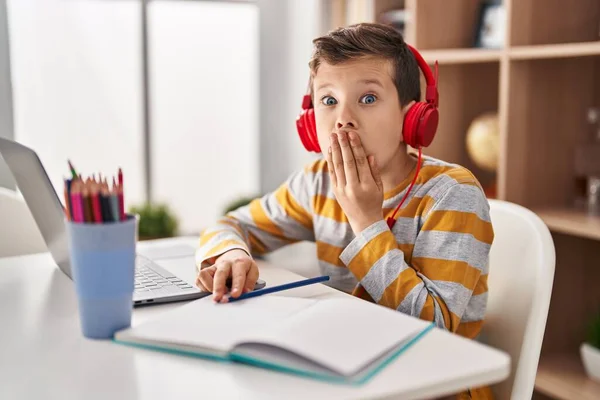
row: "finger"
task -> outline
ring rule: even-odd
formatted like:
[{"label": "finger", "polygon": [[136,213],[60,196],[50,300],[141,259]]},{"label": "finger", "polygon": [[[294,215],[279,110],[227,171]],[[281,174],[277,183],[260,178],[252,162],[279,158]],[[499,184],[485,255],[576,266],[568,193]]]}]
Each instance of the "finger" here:
[{"label": "finger", "polygon": [[216,302],[220,301],[223,297],[226,291],[226,279],[230,276],[231,272],[231,261],[224,260],[218,265],[214,276],[213,291],[213,298]]},{"label": "finger", "polygon": [[346,181],[345,177],[343,160],[342,158],[341,149],[336,134],[332,134],[331,140],[332,154],[333,165],[337,183],[338,187],[342,187],[346,185]]},{"label": "finger", "polygon": [[335,173],[333,161],[332,156],[332,148],[333,147],[329,146],[328,151],[326,158],[331,182],[333,187],[337,186],[336,174]]},{"label": "finger", "polygon": [[197,277],[196,284],[197,286],[201,286],[206,291],[213,292],[213,281],[214,281],[213,277],[216,271],[216,266],[211,266],[211,267],[201,270]]},{"label": "finger", "polygon": [[380,171],[374,156],[372,155],[370,156],[369,157],[369,164],[371,169],[371,173],[376,184],[380,190],[381,191],[383,190],[383,186]]},{"label": "finger", "polygon": [[344,170],[346,182],[349,184],[354,184],[359,182],[355,159],[348,139],[348,132],[341,131],[338,135],[338,139],[341,151]]},{"label": "finger", "polygon": [[232,268],[232,277],[231,296],[235,298],[239,297],[243,290],[245,286],[246,276],[250,266],[250,259],[242,259],[234,262]]},{"label": "finger", "polygon": [[253,261],[247,274],[246,279],[245,292],[248,292],[253,291],[259,276],[259,271],[257,265]]},{"label": "finger", "polygon": [[358,179],[361,182],[366,180],[371,176],[371,172],[369,162],[366,155],[359,136],[354,132],[350,132],[348,135],[350,145],[354,158]]}]

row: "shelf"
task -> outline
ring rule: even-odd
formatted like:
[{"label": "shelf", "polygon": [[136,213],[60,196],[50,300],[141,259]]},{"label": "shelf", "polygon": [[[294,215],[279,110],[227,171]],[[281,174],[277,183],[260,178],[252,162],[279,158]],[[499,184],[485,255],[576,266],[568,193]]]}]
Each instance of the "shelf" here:
[{"label": "shelf", "polygon": [[496,62],[500,60],[503,50],[472,48],[467,48],[463,49],[452,49],[430,50],[419,51],[427,63],[433,64],[437,60],[439,64],[456,64],[475,63]]},{"label": "shelf", "polygon": [[544,45],[524,46],[518,46],[510,48],[508,53],[511,60],[526,60],[539,59],[562,58],[600,55],[600,41],[592,41],[588,42]]},{"label": "shelf", "polygon": [[600,390],[600,384],[588,378],[584,371],[581,361],[578,354],[556,354],[558,355],[543,356],[541,357],[536,378],[535,385],[536,390],[549,396],[556,399],[567,400],[575,399],[580,400],[595,400],[599,398]]},{"label": "shelf", "polygon": [[552,231],[598,240],[600,240],[600,216],[589,215],[582,211],[566,208],[543,208],[532,210],[537,213]]},{"label": "shelf", "polygon": [[542,59],[565,58],[588,56],[600,56],[600,41],[592,41],[591,42],[560,44],[510,47],[508,50],[498,49],[489,49],[475,48],[453,49],[425,50],[419,51],[427,62],[433,64],[437,59],[440,64],[455,64],[492,62],[499,61],[505,50],[511,60],[529,60]]}]

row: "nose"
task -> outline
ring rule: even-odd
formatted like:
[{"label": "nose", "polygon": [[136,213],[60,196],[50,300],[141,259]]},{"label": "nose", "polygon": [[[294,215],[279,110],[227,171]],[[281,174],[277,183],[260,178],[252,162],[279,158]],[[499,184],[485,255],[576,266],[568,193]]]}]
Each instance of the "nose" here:
[{"label": "nose", "polygon": [[358,128],[358,124],[353,112],[349,107],[345,107],[341,106],[343,107],[339,107],[339,113],[337,117],[336,124],[336,129],[349,128],[356,129]]}]

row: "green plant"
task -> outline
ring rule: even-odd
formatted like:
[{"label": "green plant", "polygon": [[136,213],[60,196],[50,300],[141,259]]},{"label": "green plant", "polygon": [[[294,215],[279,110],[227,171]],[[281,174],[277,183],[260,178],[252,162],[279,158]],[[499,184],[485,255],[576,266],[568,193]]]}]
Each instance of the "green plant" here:
[{"label": "green plant", "polygon": [[588,327],[587,338],[587,342],[591,345],[600,350],[600,311],[592,318]]},{"label": "green plant", "polygon": [[258,196],[242,196],[232,201],[225,205],[223,212],[223,215],[226,215],[228,213],[248,204]]},{"label": "green plant", "polygon": [[146,204],[131,207],[129,212],[139,215],[139,221],[138,234],[140,239],[149,239],[171,237],[176,235],[178,230],[179,222],[175,215],[166,204],[158,204],[144,203]]}]

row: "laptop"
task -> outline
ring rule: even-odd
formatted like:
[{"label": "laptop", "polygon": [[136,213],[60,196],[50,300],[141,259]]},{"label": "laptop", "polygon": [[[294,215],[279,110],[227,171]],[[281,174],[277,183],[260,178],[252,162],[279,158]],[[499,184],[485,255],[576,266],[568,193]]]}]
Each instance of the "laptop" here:
[{"label": "laptop", "polygon": [[[72,279],[68,245],[64,217],[65,213],[64,208],[38,156],[35,151],[19,143],[0,137],[0,154],[8,166],[31,212],[51,255],[61,271]],[[161,261],[167,261],[169,256],[152,258],[138,253],[136,257],[135,286],[133,298],[134,306],[196,299],[209,295],[210,292],[202,291],[193,284],[170,272],[160,265]],[[194,256],[195,248],[179,245],[171,251],[171,257]],[[265,281],[258,280],[254,290],[259,289],[265,286]],[[168,254],[170,249],[166,248],[161,251]]]}]

